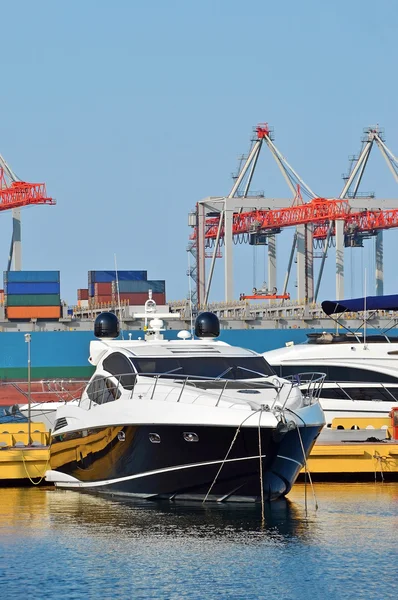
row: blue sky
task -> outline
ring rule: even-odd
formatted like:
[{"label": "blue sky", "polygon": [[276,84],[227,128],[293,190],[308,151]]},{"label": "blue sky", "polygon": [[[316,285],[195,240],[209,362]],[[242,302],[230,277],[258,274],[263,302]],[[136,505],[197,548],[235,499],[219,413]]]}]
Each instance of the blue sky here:
[{"label": "blue sky", "polygon": [[[2,74],[0,151],[21,179],[46,182],[48,193],[57,199],[57,207],[34,207],[23,210],[23,269],[60,269],[63,296],[70,304],[76,300],[76,288],[87,286],[87,270],[113,268],[115,252],[119,269],[147,269],[150,278],[166,279],[168,299],[185,298],[188,288],[186,247],[188,242],[187,214],[204,196],[228,194],[239,155],[248,150],[252,126],[267,120],[275,129],[275,143],[308,184],[321,196],[337,196],[342,188],[341,174],[347,170],[348,156],[358,152],[363,128],[376,122],[385,128],[387,144],[398,154],[395,63],[398,5],[393,1],[304,1],[266,2],[154,0],[150,2],[89,0],[64,2],[16,0],[2,5]],[[362,293],[364,267],[369,271],[368,290],[373,292],[373,239],[362,250],[346,251],[346,297]],[[379,197],[396,197],[398,187],[375,150],[361,190],[374,190]],[[266,151],[261,158],[253,187],[275,197],[289,197],[289,190]],[[235,250],[236,295],[253,287],[253,249],[242,245]],[[398,231],[385,233],[385,292],[396,292],[397,277],[393,259]],[[278,287],[282,287],[292,229],[278,236]],[[0,256],[6,268],[11,230],[11,213],[3,212],[1,216]],[[320,296],[334,296],[334,269],[331,252]],[[212,299],[222,299],[221,263],[217,269]],[[257,251],[256,284],[264,279],[264,252]],[[293,276],[289,292],[296,294]]]}]

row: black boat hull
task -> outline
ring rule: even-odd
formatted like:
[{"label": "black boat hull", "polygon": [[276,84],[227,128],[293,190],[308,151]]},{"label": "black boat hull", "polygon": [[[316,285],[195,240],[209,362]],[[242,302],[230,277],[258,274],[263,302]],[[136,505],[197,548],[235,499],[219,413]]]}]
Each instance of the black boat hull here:
[{"label": "black boat hull", "polygon": [[[257,501],[261,498],[260,473],[259,431],[257,427],[243,427],[238,434],[235,427],[175,425],[128,425],[124,427],[112,427],[55,436],[51,448],[51,467],[67,475],[68,480],[56,484],[62,487],[97,493],[155,498],[203,500],[209,492],[208,500],[227,501]],[[322,426],[316,425],[304,427],[261,428],[261,462],[264,496],[268,501],[286,495],[290,490],[304,464],[303,447],[305,455],[309,454]]]}]

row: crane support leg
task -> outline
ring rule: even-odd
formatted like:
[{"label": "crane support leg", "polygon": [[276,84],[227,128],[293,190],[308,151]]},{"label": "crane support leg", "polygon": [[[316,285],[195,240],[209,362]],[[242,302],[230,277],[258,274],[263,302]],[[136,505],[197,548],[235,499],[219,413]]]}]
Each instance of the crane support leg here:
[{"label": "crane support leg", "polygon": [[375,245],[375,254],[376,274],[375,272],[376,280],[376,296],[383,296],[384,281],[383,254],[383,230],[379,230],[376,236]]},{"label": "crane support leg", "polygon": [[197,205],[197,230],[198,234],[197,241],[197,292],[198,304],[199,306],[203,304],[205,297],[205,209],[204,204],[199,202]]},{"label": "crane support leg", "polygon": [[272,235],[268,237],[268,289],[272,290],[277,287],[276,254],[276,235]]},{"label": "crane support leg", "polygon": [[294,235],[294,236],[290,254],[287,270],[284,281],[284,284],[282,293],[284,296],[287,292],[287,288],[290,276],[291,268],[293,263],[294,255],[296,250],[297,240],[297,229]]},{"label": "crane support leg", "polygon": [[335,221],[335,231],[336,253],[336,300],[340,300],[344,299],[344,221],[341,219]]},{"label": "crane support leg", "polygon": [[225,301],[228,302],[234,300],[233,269],[233,210],[226,209],[224,215],[224,235],[225,257]]},{"label": "crane support leg", "polygon": [[297,291],[297,298],[300,303],[306,303],[306,242],[305,238],[306,234],[306,230],[305,225],[297,226]]},{"label": "crane support leg", "polygon": [[13,227],[12,252],[14,270],[19,271],[22,269],[22,259],[21,236],[21,209],[12,209]]},{"label": "crane support leg", "polygon": [[306,296],[308,304],[314,302],[314,286],[313,253],[313,227],[311,224],[307,224],[305,230],[306,228]]}]

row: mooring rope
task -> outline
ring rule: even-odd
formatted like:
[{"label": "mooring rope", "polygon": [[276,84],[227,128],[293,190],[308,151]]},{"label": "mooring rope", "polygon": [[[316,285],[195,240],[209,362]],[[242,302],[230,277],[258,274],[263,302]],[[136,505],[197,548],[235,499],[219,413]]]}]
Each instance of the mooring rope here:
[{"label": "mooring rope", "polygon": [[261,503],[261,512],[262,526],[265,521],[264,506],[264,498],[263,479],[262,456],[261,432],[261,418],[263,410],[263,405],[260,410],[258,427],[259,449],[260,472],[260,481]]},{"label": "mooring rope", "polygon": [[[376,450],[372,458],[376,459],[376,466],[378,461],[380,468],[381,479],[384,484],[384,475],[382,465],[382,463],[384,459]],[[377,480],[377,472],[375,467],[375,484]]]},{"label": "mooring rope", "polygon": [[230,453],[238,435],[242,426],[246,421],[258,412],[263,410],[261,408],[246,417],[238,426],[233,439],[225,457],[222,462],[216,475],[203,501],[205,503],[220,474],[223,467]]},{"label": "mooring rope", "polygon": [[[318,510],[318,505],[312,480],[310,472],[308,468],[307,461],[304,448],[300,431],[299,427],[296,423],[296,426],[303,455],[305,470],[305,476],[306,478],[308,472],[308,477],[313,495],[315,507],[315,510]],[[307,515],[307,500],[306,483],[306,479],[305,482],[305,509]]]},{"label": "mooring rope", "polygon": [[45,466],[43,475],[39,478],[39,480],[35,482],[29,474],[27,468],[24,454],[22,448],[21,451],[22,456],[25,472],[30,482],[34,485],[39,485],[43,480],[45,476],[47,469],[48,466],[50,462],[50,452],[52,440],[50,440],[50,443],[48,447],[48,458]]}]

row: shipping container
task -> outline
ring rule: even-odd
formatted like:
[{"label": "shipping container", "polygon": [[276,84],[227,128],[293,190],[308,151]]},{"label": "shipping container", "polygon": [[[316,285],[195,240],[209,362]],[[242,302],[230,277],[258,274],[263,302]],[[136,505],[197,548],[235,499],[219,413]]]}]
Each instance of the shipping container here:
[{"label": "shipping container", "polygon": [[102,295],[94,296],[94,298],[92,299],[94,303],[111,303],[112,301],[112,295],[110,294],[108,295]]},{"label": "shipping container", "polygon": [[94,286],[94,296],[103,295],[111,295],[112,293],[112,283],[95,283]]},{"label": "shipping container", "polygon": [[80,300],[88,300],[88,289],[86,288],[81,288],[77,290],[77,299]]},{"label": "shipping container", "polygon": [[[148,293],[120,293],[120,302],[122,303],[127,301],[130,305],[139,306],[143,306],[148,299]],[[165,294],[156,293],[152,294],[152,298],[157,304],[161,305],[165,305],[166,301]],[[113,300],[116,305],[119,300],[117,296],[113,295]]]},{"label": "shipping container", "polygon": [[35,307],[7,307],[6,314],[8,319],[34,319],[32,318],[41,319],[59,319],[61,315],[61,306],[37,306]]},{"label": "shipping container", "polygon": [[[94,283],[110,283],[116,279],[116,271],[88,271],[88,282],[89,286]],[[117,273],[119,282],[120,281],[147,280],[147,271],[119,271],[118,269]]]},{"label": "shipping container", "polygon": [[60,294],[60,286],[59,282],[9,282],[5,284],[5,295],[26,294],[31,294],[35,295],[44,294]]},{"label": "shipping container", "polygon": [[60,283],[60,271],[5,271],[4,274],[4,282],[51,282]]},{"label": "shipping container", "polygon": [[14,295],[9,295],[5,296],[5,302],[7,306],[60,306],[60,298],[59,294],[16,294]]},{"label": "shipping container", "polygon": [[117,286],[120,293],[138,293],[147,292],[151,289],[153,293],[165,293],[165,280],[148,280],[146,281],[120,281],[118,286],[116,280],[112,284],[112,291],[114,294],[117,293]]},{"label": "shipping container", "polygon": [[78,300],[77,305],[82,308],[90,306],[89,305],[89,300],[87,299],[81,299],[83,300]]},{"label": "shipping container", "polygon": [[89,297],[90,298],[92,298],[94,295],[94,283],[89,283],[88,287]]}]

